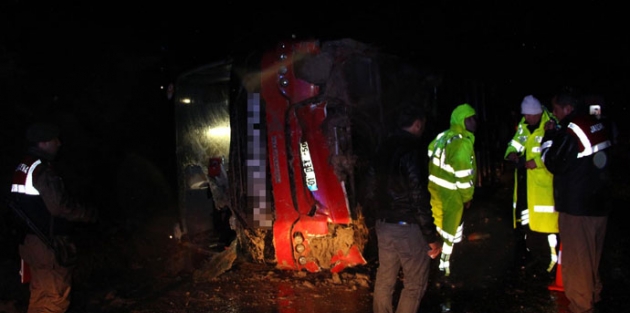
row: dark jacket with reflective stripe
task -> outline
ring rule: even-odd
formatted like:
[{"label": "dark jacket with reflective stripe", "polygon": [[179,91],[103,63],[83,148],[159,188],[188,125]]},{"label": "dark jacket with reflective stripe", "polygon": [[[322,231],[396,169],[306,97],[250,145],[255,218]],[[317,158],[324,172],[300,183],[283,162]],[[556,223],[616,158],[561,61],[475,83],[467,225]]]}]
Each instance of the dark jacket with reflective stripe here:
[{"label": "dark jacket with reflective stripe", "polygon": [[607,130],[602,122],[589,115],[580,115],[570,114],[561,121],[561,129],[546,132],[544,141],[551,141],[551,145],[543,152],[545,164],[548,170],[554,174],[554,191],[555,207],[557,211],[580,216],[603,216],[609,213],[611,207],[611,196],[612,182],[610,170],[610,143]]},{"label": "dark jacket with reflective stripe", "polygon": [[20,208],[25,212],[42,233],[50,236],[51,230],[51,222],[53,220],[52,235],[70,235],[72,231],[72,222],[93,222],[96,218],[96,211],[67,201],[63,182],[54,169],[50,161],[51,157],[33,146],[16,168],[13,177],[11,191]]}]

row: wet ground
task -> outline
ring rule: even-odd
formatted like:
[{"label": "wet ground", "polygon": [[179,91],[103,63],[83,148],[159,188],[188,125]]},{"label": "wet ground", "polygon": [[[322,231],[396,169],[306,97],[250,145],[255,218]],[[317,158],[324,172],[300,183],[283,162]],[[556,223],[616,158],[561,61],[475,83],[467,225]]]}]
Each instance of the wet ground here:
[{"label": "wet ground", "polygon": [[[122,229],[114,229],[101,225],[93,229],[85,229],[86,235],[81,243],[83,263],[77,268],[73,304],[69,313],[94,313],[117,312],[143,313],[216,312],[245,313],[371,312],[372,291],[377,259],[370,245],[366,251],[367,266],[347,269],[338,275],[326,272],[312,273],[276,270],[272,265],[251,263],[221,245],[212,247],[212,236],[183,243],[166,239],[165,232],[130,233]],[[565,312],[567,303],[562,292],[548,290],[548,278],[521,268],[514,261],[515,251],[511,221],[511,186],[508,179],[490,188],[479,187],[472,207],[465,212],[465,240],[456,245],[452,259],[453,285],[438,285],[434,278],[421,304],[420,312],[475,312],[479,313],[502,312],[521,312],[542,313]],[[610,219],[602,263],[602,277],[604,281],[603,300],[598,306],[599,312],[629,312],[625,303],[630,285],[628,235],[624,227],[624,211],[630,198],[627,184],[620,184],[617,195],[618,207]],[[25,312],[29,285],[19,283],[19,258],[7,247],[0,258],[0,312]],[[153,228],[167,228],[168,223],[155,220]],[[210,259],[224,262],[210,263]]]}]

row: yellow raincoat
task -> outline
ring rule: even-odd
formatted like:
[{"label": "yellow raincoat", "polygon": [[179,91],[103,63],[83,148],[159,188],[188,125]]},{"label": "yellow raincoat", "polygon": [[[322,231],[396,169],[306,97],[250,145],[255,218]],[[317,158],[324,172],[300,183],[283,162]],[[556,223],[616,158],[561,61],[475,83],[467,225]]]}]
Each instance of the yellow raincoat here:
[{"label": "yellow raincoat", "polygon": [[547,122],[553,118],[549,111],[543,107],[543,111],[538,128],[531,133],[528,128],[524,116],[521,120],[513,138],[508,145],[504,156],[505,160],[509,154],[513,152],[520,156],[525,155],[525,161],[534,160],[536,164],[536,168],[527,170],[526,174],[527,188],[527,211],[520,212],[516,212],[517,195],[518,185],[517,176],[515,171],[513,203],[513,225],[516,229],[518,223],[524,226],[528,224],[531,230],[543,233],[558,233],[558,214],[554,209],[553,186],[553,175],[546,168],[541,158],[541,143],[545,133],[544,127]]},{"label": "yellow raincoat", "polygon": [[477,172],[474,145],[475,138],[474,134],[466,129],[465,119],[476,114],[475,110],[468,104],[462,104],[454,109],[451,116],[449,129],[441,133],[428,146],[429,164],[429,181],[428,188],[431,194],[431,204],[436,226],[444,240],[443,250],[441,255],[440,270],[444,271],[447,277],[450,273],[450,257],[454,244],[461,241],[463,232],[462,216],[465,204],[473,199]]}]

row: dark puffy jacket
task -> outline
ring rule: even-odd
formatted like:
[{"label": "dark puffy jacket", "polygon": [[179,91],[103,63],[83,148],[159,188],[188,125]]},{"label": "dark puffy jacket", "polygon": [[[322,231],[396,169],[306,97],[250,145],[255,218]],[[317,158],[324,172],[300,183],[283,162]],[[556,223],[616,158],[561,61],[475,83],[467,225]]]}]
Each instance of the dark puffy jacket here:
[{"label": "dark puffy jacket", "polygon": [[610,192],[612,188],[612,182],[610,170],[610,143],[606,128],[602,122],[588,115],[578,116],[571,114],[561,121],[561,129],[547,132],[544,141],[552,144],[543,153],[544,162],[548,170],[554,174],[554,189],[555,209],[560,212],[581,216],[603,216],[608,214],[612,206]]},{"label": "dark puffy jacket", "polygon": [[426,158],[426,147],[423,147],[420,140],[404,130],[399,130],[385,141],[374,159],[368,177],[368,188],[366,196],[366,203],[373,213],[375,219],[385,219],[389,221],[400,221],[410,223],[418,223],[428,243],[436,242],[438,237],[430,205],[430,196],[427,189],[428,173],[428,166]]}]

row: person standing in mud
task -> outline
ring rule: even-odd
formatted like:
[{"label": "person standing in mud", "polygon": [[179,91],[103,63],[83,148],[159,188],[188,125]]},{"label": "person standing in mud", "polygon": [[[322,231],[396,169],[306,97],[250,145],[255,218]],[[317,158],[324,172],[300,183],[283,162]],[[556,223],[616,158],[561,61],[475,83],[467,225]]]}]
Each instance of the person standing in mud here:
[{"label": "person standing in mud", "polygon": [[373,313],[393,313],[393,295],[397,284],[399,272],[401,268],[404,276],[404,285],[399,297],[396,313],[416,313],[428,286],[431,260],[440,256],[442,242],[435,226],[431,211],[427,186],[427,178],[425,150],[421,148],[420,138],[425,128],[426,120],[425,114],[417,103],[404,103],[399,110],[396,122],[397,128],[384,142],[378,150],[369,170],[367,205],[373,207],[378,247],[378,257],[379,265],[377,270],[374,288]]},{"label": "person standing in mud", "polygon": [[550,125],[544,140],[543,160],[548,170],[554,174],[553,183],[556,209],[559,213],[558,227],[562,243],[562,275],[565,294],[570,302],[569,308],[572,313],[593,312],[595,304],[601,300],[600,295],[602,287],[599,271],[608,219],[612,206],[612,180],[610,170],[610,149],[611,143],[607,128],[604,123],[586,112],[580,112],[579,96],[572,89],[565,89],[555,95],[552,100],[554,115],[560,120],[559,129]]},{"label": "person standing in mud", "polygon": [[553,275],[543,274],[552,272],[557,262],[558,232],[558,213],[554,210],[553,187],[553,176],[546,168],[542,160],[541,146],[545,131],[545,127],[550,120],[556,121],[554,116],[532,95],[528,95],[521,101],[521,112],[523,116],[517,127],[516,131],[505,152],[504,159],[512,162],[515,166],[513,204],[513,226],[517,235],[517,264],[524,266],[526,271],[542,279],[549,280]]},{"label": "person standing in mud", "polygon": [[449,129],[438,134],[429,145],[428,149],[429,161],[429,181],[428,186],[431,196],[431,206],[437,229],[444,240],[444,244],[439,266],[439,270],[444,275],[439,279],[446,284],[451,273],[450,268],[450,258],[453,252],[454,244],[461,241],[463,232],[463,223],[462,216],[465,208],[469,208],[472,202],[477,174],[477,170],[474,146],[475,137],[474,133],[477,128],[477,118],[475,108],[465,103],[456,107],[451,114]]},{"label": "person standing in mud", "polygon": [[[70,237],[72,233],[72,222],[94,222],[96,218],[96,210],[69,203],[63,182],[53,167],[53,162],[61,146],[58,126],[50,123],[35,123],[28,127],[26,135],[28,146],[26,155],[15,169],[11,189],[13,200],[19,208],[33,223],[36,229],[28,228],[25,237],[19,247],[19,255],[29,266],[31,277],[29,285],[30,295],[27,313],[37,313],[41,312],[60,313],[66,312],[70,305],[73,265],[68,259],[62,259],[44,241],[56,241],[63,245],[64,251],[77,251]],[[38,233],[44,234],[45,239],[39,238]]]}]

